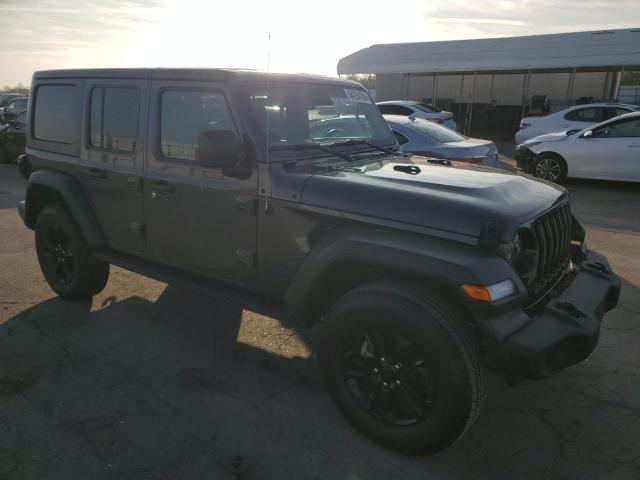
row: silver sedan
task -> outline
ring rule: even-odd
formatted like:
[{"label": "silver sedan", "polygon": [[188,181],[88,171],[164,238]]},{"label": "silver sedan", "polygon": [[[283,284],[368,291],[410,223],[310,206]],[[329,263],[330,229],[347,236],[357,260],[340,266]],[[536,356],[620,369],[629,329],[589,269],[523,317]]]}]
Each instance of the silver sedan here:
[{"label": "silver sedan", "polygon": [[504,162],[500,161],[497,148],[493,142],[489,140],[476,139],[467,137],[450,129],[424,119],[394,115],[384,115],[404,153],[412,153],[418,155],[446,159],[453,161],[477,164],[508,170],[513,170],[512,166]]}]

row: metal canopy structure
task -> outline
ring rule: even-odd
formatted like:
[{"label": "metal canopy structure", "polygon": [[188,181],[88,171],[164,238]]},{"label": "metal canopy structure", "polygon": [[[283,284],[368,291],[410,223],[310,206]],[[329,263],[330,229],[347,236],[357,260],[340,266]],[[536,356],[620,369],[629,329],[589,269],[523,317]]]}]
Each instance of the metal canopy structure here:
[{"label": "metal canopy structure", "polygon": [[337,69],[338,74],[435,73],[443,74],[468,73],[510,73],[540,71],[598,71],[640,68],[640,28],[624,29],[484,39],[390,44],[376,44],[340,59]]}]

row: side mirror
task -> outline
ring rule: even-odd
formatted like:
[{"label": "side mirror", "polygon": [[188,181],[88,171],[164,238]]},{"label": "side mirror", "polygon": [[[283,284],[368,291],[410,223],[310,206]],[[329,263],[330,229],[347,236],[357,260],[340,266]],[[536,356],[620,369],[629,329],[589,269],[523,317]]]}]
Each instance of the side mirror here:
[{"label": "side mirror", "polygon": [[593,131],[591,130],[589,130],[582,134],[580,138],[591,138],[593,134]]},{"label": "side mirror", "polygon": [[237,164],[239,157],[239,143],[237,135],[233,131],[219,130],[201,131],[198,136],[197,159],[201,166],[209,167],[232,168]]}]

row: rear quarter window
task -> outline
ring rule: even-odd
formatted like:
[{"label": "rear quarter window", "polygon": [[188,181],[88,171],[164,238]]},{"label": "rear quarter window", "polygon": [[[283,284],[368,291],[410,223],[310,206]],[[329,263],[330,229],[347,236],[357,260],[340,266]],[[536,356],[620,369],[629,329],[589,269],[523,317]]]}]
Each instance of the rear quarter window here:
[{"label": "rear quarter window", "polygon": [[34,114],[33,133],[35,139],[66,144],[72,144],[75,138],[74,132],[78,129],[77,119],[74,113],[75,87],[71,86],[53,85],[42,85],[37,90]]}]

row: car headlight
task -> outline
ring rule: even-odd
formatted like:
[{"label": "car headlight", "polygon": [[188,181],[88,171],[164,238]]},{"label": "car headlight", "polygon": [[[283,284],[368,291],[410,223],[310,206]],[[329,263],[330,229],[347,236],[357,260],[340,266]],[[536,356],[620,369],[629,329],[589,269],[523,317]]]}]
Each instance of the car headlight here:
[{"label": "car headlight", "polygon": [[492,285],[486,286],[471,285],[467,284],[463,285],[463,289],[467,296],[475,300],[487,302],[494,302],[500,300],[509,296],[516,292],[516,287],[514,283],[511,279],[507,279]]},{"label": "car headlight", "polygon": [[538,145],[543,142],[530,142],[522,144],[522,146],[529,148],[530,148]]}]

